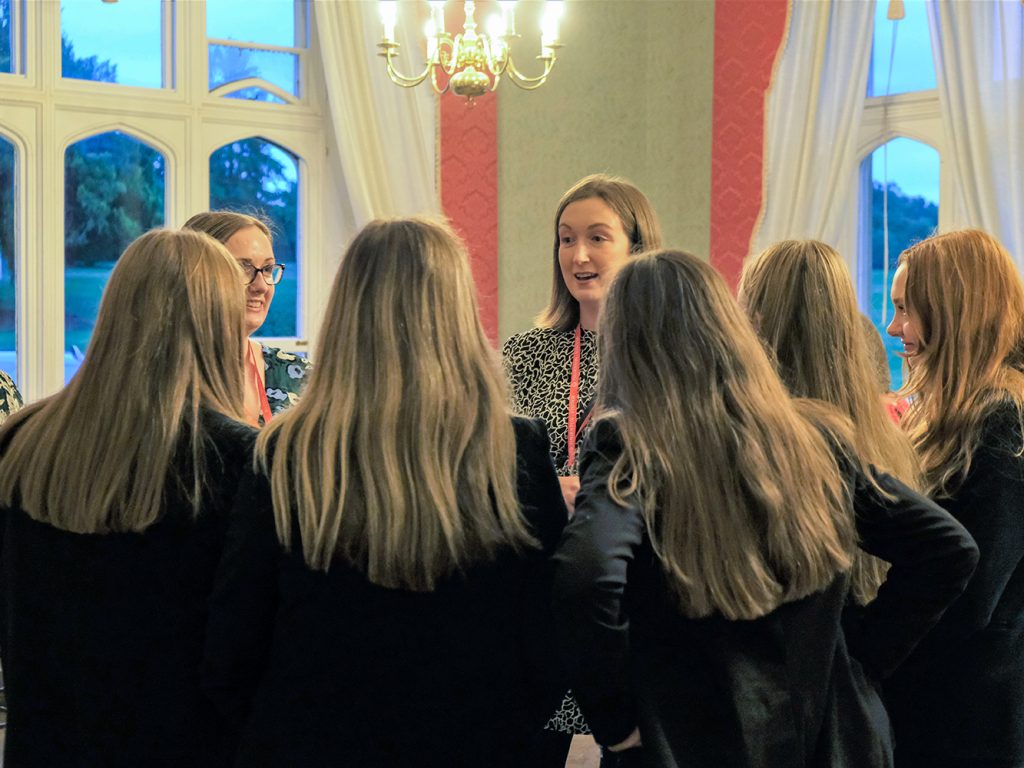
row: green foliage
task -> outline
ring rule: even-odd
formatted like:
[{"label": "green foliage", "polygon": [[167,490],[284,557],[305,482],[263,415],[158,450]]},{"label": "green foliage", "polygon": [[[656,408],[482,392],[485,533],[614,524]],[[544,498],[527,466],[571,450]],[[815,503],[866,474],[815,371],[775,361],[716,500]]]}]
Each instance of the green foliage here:
[{"label": "green foliage", "polygon": [[62,68],[61,72],[63,77],[68,78],[117,83],[117,66],[109,61],[102,61],[96,56],[79,58],[75,56],[73,45],[63,33],[61,38]]},{"label": "green foliage", "polygon": [[297,169],[295,159],[275,145],[261,138],[252,138],[229,143],[212,154],[210,160],[210,205],[212,209],[225,209],[267,216],[273,225],[275,260],[289,266],[284,282],[278,286],[270,314],[260,332],[261,336],[287,336],[296,334],[294,297],[296,273],[298,194],[296,181]]},{"label": "green foliage", "polygon": [[[911,245],[933,234],[938,224],[938,205],[924,198],[917,196],[913,197],[905,195],[896,183],[890,182],[888,186],[888,216],[890,267],[894,268],[901,252]],[[883,246],[883,185],[879,182],[873,182],[872,199],[872,266],[877,269],[882,268],[884,259]]]},{"label": "green foliage", "polygon": [[149,229],[164,224],[164,159],[159,153],[136,139],[117,132],[110,132],[82,140],[69,147],[65,156],[65,260],[68,265],[86,266],[115,260],[130,242]]}]

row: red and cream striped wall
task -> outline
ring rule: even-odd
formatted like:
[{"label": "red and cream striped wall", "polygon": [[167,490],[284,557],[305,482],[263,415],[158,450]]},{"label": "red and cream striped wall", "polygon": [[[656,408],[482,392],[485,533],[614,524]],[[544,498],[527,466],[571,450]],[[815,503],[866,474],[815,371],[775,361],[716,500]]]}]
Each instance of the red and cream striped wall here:
[{"label": "red and cream striped wall", "polygon": [[569,0],[561,34],[566,46],[548,83],[538,91],[523,94],[508,84],[468,108],[462,99],[447,94],[441,99],[438,159],[443,210],[469,244],[485,328],[496,341],[528,326],[548,296],[552,270],[553,212],[561,193],[578,177],[599,171],[627,176],[649,195],[661,218],[667,244],[705,256],[735,285],[761,207],[764,104],[775,58],[785,35],[787,0],[733,0],[670,2],[662,0]]}]

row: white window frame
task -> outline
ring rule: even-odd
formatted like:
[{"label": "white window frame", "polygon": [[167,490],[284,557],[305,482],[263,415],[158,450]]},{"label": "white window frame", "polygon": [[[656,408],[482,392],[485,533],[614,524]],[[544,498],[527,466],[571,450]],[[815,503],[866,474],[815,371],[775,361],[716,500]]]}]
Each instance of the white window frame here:
[{"label": "white window frame", "polygon": [[88,136],[116,129],[140,139],[165,155],[165,225],[178,228],[190,215],[209,208],[209,159],[212,152],[230,141],[256,136],[279,145],[296,157],[299,171],[298,269],[289,270],[289,278],[298,280],[297,336],[263,340],[289,350],[307,352],[330,286],[304,276],[327,274],[330,267],[324,251],[324,218],[316,201],[324,199],[326,155],[323,114],[324,92],[314,34],[300,64],[305,80],[298,99],[284,105],[219,97],[208,92],[208,49],[205,2],[165,0],[163,50],[174,50],[173,60],[165,56],[165,88],[146,88],[61,78],[60,4],[28,2],[19,7],[24,11],[25,73],[0,75],[0,136],[14,144],[19,185],[16,199],[17,329],[18,383],[28,401],[53,393],[64,385],[64,152],[69,145]]},{"label": "white window frame", "polygon": [[866,99],[858,137],[856,184],[857,216],[856,261],[854,275],[859,301],[864,302],[870,295],[871,265],[871,172],[865,173],[864,163],[875,150],[895,138],[908,138],[925,144],[938,151],[940,164],[939,207],[939,230],[947,226],[950,206],[941,204],[952,195],[950,174],[946,172],[947,140],[937,90],[931,89],[891,95],[887,97],[870,97]]}]

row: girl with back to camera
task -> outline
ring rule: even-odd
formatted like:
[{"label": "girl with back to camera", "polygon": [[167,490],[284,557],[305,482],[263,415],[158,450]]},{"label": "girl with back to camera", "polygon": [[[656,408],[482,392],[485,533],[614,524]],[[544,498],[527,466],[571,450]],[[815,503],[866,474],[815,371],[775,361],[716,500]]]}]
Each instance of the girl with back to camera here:
[{"label": "girl with back to camera", "polygon": [[239,766],[512,766],[520,764],[526,737],[541,726],[565,686],[555,673],[550,626],[550,557],[567,517],[541,423],[509,416],[501,367],[478,321],[474,286],[464,248],[448,227],[422,218],[373,222],[361,231],[344,256],[333,286],[317,348],[318,359],[302,401],[265,427],[257,446],[258,469],[242,482],[237,523],[212,602],[206,673],[207,688],[240,734]]},{"label": "girl with back to camera", "polygon": [[245,410],[247,422],[254,426],[263,426],[276,414],[297,402],[309,370],[309,362],[304,358],[263,344],[251,338],[265,322],[278,284],[284,276],[285,266],[277,262],[273,251],[272,234],[269,222],[264,218],[231,211],[209,211],[193,215],[182,228],[203,232],[222,242],[244,271],[246,282],[246,333],[250,336],[246,352],[245,381]]},{"label": "girl with back to camera", "polygon": [[[891,421],[880,398],[877,367],[871,359],[848,268],[836,251],[824,243],[812,240],[778,242],[745,263],[740,285],[741,304],[768,349],[781,378],[793,396],[827,401],[852,421],[852,449],[865,462],[897,478],[916,490],[920,490],[920,476],[916,454],[906,435]],[[885,568],[881,561],[858,552],[852,575],[853,596],[861,605],[871,601],[884,578]]]},{"label": "girl with back to camera", "polygon": [[105,290],[92,339],[81,369],[60,393],[25,407],[3,424],[0,466],[0,633],[8,708],[4,764],[11,766],[222,766],[226,758],[224,730],[198,685],[208,596],[224,542],[230,503],[243,468],[251,462],[253,431],[239,422],[243,417],[244,286],[241,271],[223,246],[201,233],[154,230],[135,240],[119,259]]},{"label": "girl with back to camera", "polygon": [[978,570],[965,591],[885,688],[894,722],[898,767],[1007,768],[1024,764],[1024,427],[1024,286],[1010,255],[996,239],[981,231],[967,230],[931,237],[903,252],[892,288],[896,315],[888,332],[902,339],[911,364],[907,392],[912,402],[903,422],[921,457],[927,491],[970,531],[981,549]]},{"label": "girl with back to camera", "polygon": [[[635,253],[662,245],[660,226],[648,199],[629,180],[596,173],[577,182],[560,199],[554,221],[552,296],[535,329],[510,337],[503,347],[502,356],[511,387],[514,411],[544,421],[552,438],[552,454],[567,507],[571,513],[579,486],[576,460],[597,391],[598,361],[597,334],[601,304],[617,270]],[[536,738],[530,764],[543,768],[563,768],[574,734],[588,731],[571,696],[567,695],[546,729]]]},{"label": "girl with back to camera", "polygon": [[[977,554],[968,534],[944,511],[884,473],[868,483],[809,414],[822,413],[790,398],[757,337],[719,275],[705,262],[682,252],[660,251],[639,256],[621,270],[610,292],[602,321],[600,411],[585,450],[577,508],[556,553],[555,614],[574,690],[595,735],[625,765],[789,768],[892,765],[886,721],[866,675],[885,675],[898,664],[967,581]],[[887,579],[848,643],[839,625],[858,536],[866,550],[893,563]]]}]

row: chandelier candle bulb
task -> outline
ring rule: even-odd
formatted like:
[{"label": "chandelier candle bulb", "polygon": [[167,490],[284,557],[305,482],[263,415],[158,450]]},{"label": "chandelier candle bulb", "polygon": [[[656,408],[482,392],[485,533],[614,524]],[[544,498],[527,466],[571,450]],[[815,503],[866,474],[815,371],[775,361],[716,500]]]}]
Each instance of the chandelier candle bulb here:
[{"label": "chandelier candle bulb", "polygon": [[431,0],[430,4],[432,16],[435,26],[435,35],[443,35],[445,32],[445,14],[444,12],[445,0]]},{"label": "chandelier candle bulb", "polygon": [[497,49],[500,44],[500,39],[507,36],[507,23],[504,17],[499,15],[494,15],[489,18],[487,25],[488,34],[491,39],[491,44]]},{"label": "chandelier candle bulb", "polygon": [[394,41],[395,37],[395,31],[397,20],[397,0],[382,0],[380,4],[380,14],[383,25],[383,33],[385,41]]},{"label": "chandelier candle bulb", "polygon": [[515,0],[499,0],[505,27],[505,36],[510,37],[515,36],[515,23],[514,18]]},{"label": "chandelier candle bulb", "polygon": [[434,19],[429,19],[426,23],[424,28],[427,44],[427,58],[428,62],[434,62],[435,60],[438,48],[437,37],[437,29]]},{"label": "chandelier candle bulb", "polygon": [[542,57],[549,57],[554,55],[554,48],[558,45],[559,29],[559,22],[562,15],[563,7],[561,0],[548,0],[545,6],[542,19]]}]

